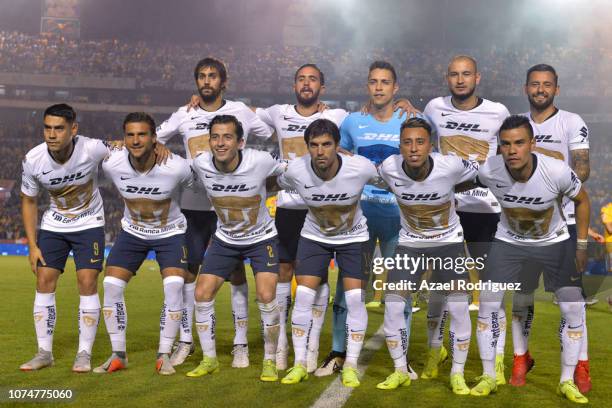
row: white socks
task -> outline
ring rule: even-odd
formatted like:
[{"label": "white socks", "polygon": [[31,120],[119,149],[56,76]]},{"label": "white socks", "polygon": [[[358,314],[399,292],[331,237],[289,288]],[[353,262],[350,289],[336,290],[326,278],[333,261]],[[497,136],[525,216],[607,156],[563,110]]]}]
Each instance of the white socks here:
[{"label": "white socks", "polygon": [[522,294],[524,293],[515,292],[513,297],[512,314],[512,329],[513,349],[515,355],[524,355],[528,350],[528,342],[534,315],[534,293]]},{"label": "white socks", "polygon": [[55,293],[42,293],[36,292],[34,301],[33,314],[36,335],[37,337],[38,347],[50,352],[52,351],[53,335],[56,322],[56,310]]},{"label": "white socks", "polygon": [[573,379],[574,371],[577,364],[583,340],[584,328],[584,319],[583,321],[585,302],[582,300],[581,289],[576,287],[565,287],[557,290],[556,293],[562,318],[559,331],[561,344],[561,357],[562,369],[560,382],[562,382]]},{"label": "white socks", "polygon": [[471,322],[469,312],[468,295],[465,293],[452,293],[447,296],[447,307],[451,318],[450,323],[449,338],[450,348],[452,351],[452,363],[451,374],[458,373],[463,374],[469,348],[471,336]]},{"label": "white socks", "polygon": [[289,315],[289,310],[291,306],[291,282],[278,282],[276,288],[276,300],[278,305],[280,316],[280,320],[278,346],[278,350],[288,350],[288,340],[286,330],[286,325]]},{"label": "white socks", "polygon": [[179,341],[187,343],[193,342],[193,334],[192,332],[193,318],[195,303],[194,292],[195,294],[196,281],[191,283],[185,283],[183,287],[183,312],[181,320],[181,324],[180,335]]},{"label": "white socks", "polygon": [[183,314],[183,292],[184,278],[179,276],[169,276],[163,279],[164,301],[161,312],[160,321],[160,338],[158,354],[168,354],[171,352],[173,343],[180,328]]},{"label": "white socks", "polygon": [[395,369],[402,371],[407,369],[406,355],[408,343],[406,324],[404,314],[404,310],[406,303],[406,299],[396,294],[386,294],[385,299],[384,330],[387,347],[392,358]]},{"label": "white socks", "polygon": [[427,322],[428,320],[428,342],[429,348],[440,348],[442,344],[445,324],[448,314],[448,309],[446,305],[446,296],[442,293],[438,291],[430,291],[428,303]]},{"label": "white socks", "polygon": [[197,330],[203,352],[203,355],[213,358],[216,358],[215,334],[215,328],[216,322],[214,308],[214,300],[207,302],[196,302],[195,305],[196,331]]},{"label": "white socks", "polygon": [[280,323],[279,325],[280,315],[276,299],[269,303],[264,303],[258,302],[259,309],[261,314],[261,321],[264,344],[264,360],[269,360],[276,361],[276,354],[278,343]]},{"label": "white socks", "polygon": [[323,283],[318,287],[314,301],[312,305],[312,323],[308,338],[308,350],[314,352],[318,352],[319,348],[319,341],[322,328],[324,323],[326,310],[328,305],[330,289],[328,283]]},{"label": "white socks", "polygon": [[117,278],[108,276],[103,279],[104,295],[104,302],[103,313],[106,327],[110,338],[112,351],[117,352],[126,352],[126,346],[127,311],[124,296],[124,292],[127,282]]},{"label": "white socks", "polygon": [[238,344],[247,345],[248,343],[247,335],[248,331],[248,286],[246,282],[240,285],[231,285],[231,302],[235,333],[233,344]]},{"label": "white socks", "polygon": [[346,322],[347,330],[347,341],[345,366],[355,368],[357,367],[357,362],[363,345],[368,319],[367,311],[365,307],[364,297],[366,293],[361,289],[352,289],[345,292],[345,296],[347,308],[347,318]]},{"label": "white socks", "polygon": [[299,285],[296,291],[296,295],[292,315],[292,339],[295,356],[295,364],[301,364],[306,366],[308,333],[312,323],[312,308],[316,295],[316,291],[305,286]]},{"label": "white socks", "polygon": [[78,352],[85,350],[91,356],[93,345],[95,339],[100,316],[100,308],[101,306],[97,292],[95,295],[80,296],[79,313],[79,339]]}]

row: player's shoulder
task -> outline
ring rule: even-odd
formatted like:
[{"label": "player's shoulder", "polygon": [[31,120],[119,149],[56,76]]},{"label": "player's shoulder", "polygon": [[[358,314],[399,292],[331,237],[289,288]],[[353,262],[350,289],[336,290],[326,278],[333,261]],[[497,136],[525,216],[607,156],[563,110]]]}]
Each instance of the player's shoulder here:
[{"label": "player's shoulder", "polygon": [[360,122],[365,118],[368,116],[364,115],[360,112],[353,112],[348,114],[348,116],[344,119],[343,126],[349,126],[355,123],[359,123]]},{"label": "player's shoulder", "polygon": [[349,165],[355,168],[364,167],[375,167],[371,161],[365,157],[357,154],[353,155],[348,155],[339,153],[343,161]]},{"label": "player's shoulder", "polygon": [[558,116],[559,114],[559,119],[567,123],[572,124],[580,124],[584,125],[584,123],[585,123],[583,119],[579,114],[560,109],[559,109],[557,113]]},{"label": "player's shoulder", "polygon": [[181,170],[189,167],[189,162],[182,157],[176,154],[172,154],[172,156],[167,159],[166,163],[163,163],[160,167],[172,172],[175,170]]},{"label": "player's shoulder", "polygon": [[188,116],[189,113],[196,114],[200,109],[199,107],[191,108],[188,112],[188,106],[184,105],[182,106],[181,106],[171,114],[170,119],[177,120],[181,120]]},{"label": "player's shoulder", "polygon": [[502,155],[498,154],[487,158],[483,164],[479,166],[479,175],[483,175],[486,176],[494,174],[501,172],[505,170],[505,164]]},{"label": "player's shoulder", "polygon": [[506,116],[509,114],[509,110],[507,108],[503,103],[490,100],[485,98],[481,98],[482,102],[480,106],[482,110],[498,113],[502,115]]},{"label": "player's shoulder", "polygon": [[563,161],[537,152],[532,152],[537,158],[538,166],[542,165],[541,166],[547,170],[554,174],[563,170],[570,167]]},{"label": "player's shoulder", "polygon": [[302,156],[292,160],[288,164],[286,172],[290,176],[296,175],[303,174],[306,169],[310,166],[311,158],[312,157],[308,154]]},{"label": "player's shoulder", "polygon": [[434,111],[434,110],[442,108],[447,108],[450,104],[450,97],[446,96],[441,96],[433,99],[428,102],[425,107],[424,112]]},{"label": "player's shoulder", "polygon": [[339,127],[350,114],[345,110],[340,108],[335,109],[327,109],[322,112],[321,118],[328,119],[334,122]]},{"label": "player's shoulder", "polygon": [[401,167],[403,161],[403,157],[399,154],[392,154],[382,161],[379,168],[381,172],[390,173],[397,171],[397,169]]},{"label": "player's shoulder", "polygon": [[128,153],[127,148],[123,148],[119,149],[112,149],[106,157],[103,162],[103,166],[107,171],[112,170],[115,166],[119,166],[123,162],[127,163],[128,157]]},{"label": "player's shoulder", "polygon": [[271,153],[265,150],[259,150],[247,147],[242,150],[243,159],[250,160],[255,162],[266,161],[273,161],[275,160],[271,154]]},{"label": "player's shoulder", "polygon": [[224,113],[233,114],[231,113],[240,114],[254,114],[250,108],[243,101],[226,100],[225,105],[221,108],[219,110],[220,113]]},{"label": "player's shoulder", "polygon": [[47,152],[47,145],[43,142],[28,151],[24,157],[24,161],[31,165],[35,164],[45,157],[48,153]]}]

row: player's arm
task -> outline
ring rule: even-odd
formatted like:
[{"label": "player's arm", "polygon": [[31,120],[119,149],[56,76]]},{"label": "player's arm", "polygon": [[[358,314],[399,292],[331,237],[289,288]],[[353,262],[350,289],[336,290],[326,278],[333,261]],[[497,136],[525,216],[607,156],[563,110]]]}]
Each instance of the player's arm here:
[{"label": "player's arm", "polygon": [[354,145],[352,137],[349,128],[351,125],[351,121],[348,117],[342,123],[339,129],[341,137],[340,144],[338,151],[341,153],[351,156],[353,156],[353,151]]},{"label": "player's arm", "polygon": [[455,193],[458,193],[470,190],[479,187],[484,187],[481,185],[479,185],[478,178],[479,164],[474,161],[461,159],[457,157],[457,172],[458,176],[457,183],[454,188]]},{"label": "player's arm", "polygon": [[587,252],[588,232],[590,213],[590,201],[587,193],[584,187],[581,187],[580,190],[576,196],[572,198],[570,197],[575,204],[575,213],[577,233],[576,265],[579,273],[585,271],[587,260]]},{"label": "player's arm", "polygon": [[588,229],[588,234],[595,242],[599,243],[603,243],[606,241],[605,240],[604,236],[603,236],[596,231],[591,228]]},{"label": "player's arm", "polygon": [[37,245],[36,232],[36,226],[38,219],[38,211],[37,196],[29,196],[21,193],[21,206],[23,223],[26,236],[28,241],[29,253],[29,260],[32,272],[36,274],[37,263],[40,261],[42,265],[46,265],[41,252]]},{"label": "player's arm", "polygon": [[590,174],[590,170],[589,149],[577,149],[575,150],[571,150],[572,168],[580,180],[584,182],[588,179]]},{"label": "player's arm", "polygon": [[608,216],[605,211],[602,210],[601,215],[601,221],[603,224],[605,229],[608,234],[612,234],[612,221],[611,217]]},{"label": "player's arm", "polygon": [[166,164],[167,160],[172,157],[172,153],[164,144],[160,143],[155,143],[154,150],[154,152],[156,156],[156,163],[157,165]]}]

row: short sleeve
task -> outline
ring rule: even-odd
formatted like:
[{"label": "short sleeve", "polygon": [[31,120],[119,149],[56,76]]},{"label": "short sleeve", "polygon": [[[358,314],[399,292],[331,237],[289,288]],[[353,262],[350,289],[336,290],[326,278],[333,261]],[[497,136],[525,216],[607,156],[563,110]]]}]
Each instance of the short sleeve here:
[{"label": "short sleeve", "polygon": [[463,182],[473,180],[477,177],[479,169],[479,165],[476,161],[468,160],[463,159],[456,156],[449,156],[452,157],[455,164],[455,173],[457,177],[457,181],[456,184],[463,183]]},{"label": "short sleeve", "polygon": [[273,128],[260,119],[258,115],[253,112],[248,108],[246,108],[245,115],[247,120],[249,124],[249,136],[253,136],[259,138],[267,139],[271,137],[273,133]]},{"label": "short sleeve", "polygon": [[340,147],[348,151],[353,151],[354,145],[350,131],[350,127],[351,121],[350,117],[347,117],[343,122],[340,128],[341,141],[340,142]]},{"label": "short sleeve", "polygon": [[558,174],[558,180],[557,180],[560,193],[572,199],[576,197],[581,190],[582,184],[580,180],[573,170],[568,166],[564,164],[562,170],[555,174]]},{"label": "short sleeve", "polygon": [[160,143],[165,144],[176,134],[178,133],[179,127],[181,122],[180,118],[182,115],[180,109],[174,113],[170,117],[159,125],[156,130],[157,139]]},{"label": "short sleeve", "polygon": [[31,167],[25,158],[24,159],[22,165],[23,168],[22,175],[21,193],[27,196],[34,197],[38,195],[40,190],[40,186],[32,171]]},{"label": "short sleeve", "polygon": [[572,118],[569,122],[568,136],[569,144],[569,150],[589,149],[589,131],[587,125],[581,117],[577,115],[572,115]]},{"label": "short sleeve", "polygon": [[273,112],[274,106],[271,107],[267,108],[256,108],[255,114],[256,114],[259,119],[267,125],[274,128],[273,114],[274,116]]}]

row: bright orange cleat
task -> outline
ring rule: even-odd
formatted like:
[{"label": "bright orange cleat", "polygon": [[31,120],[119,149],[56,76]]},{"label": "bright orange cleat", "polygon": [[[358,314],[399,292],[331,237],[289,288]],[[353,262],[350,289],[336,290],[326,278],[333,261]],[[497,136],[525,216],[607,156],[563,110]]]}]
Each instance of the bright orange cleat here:
[{"label": "bright orange cleat", "polygon": [[592,388],[592,384],[590,374],[589,360],[579,360],[574,373],[574,381],[579,390],[583,394],[588,393]]},{"label": "bright orange cleat", "polygon": [[524,386],[526,381],[525,380],[526,375],[534,366],[535,362],[529,353],[529,350],[525,354],[521,355],[514,355],[513,365],[511,378],[509,381],[510,384],[516,387]]}]

